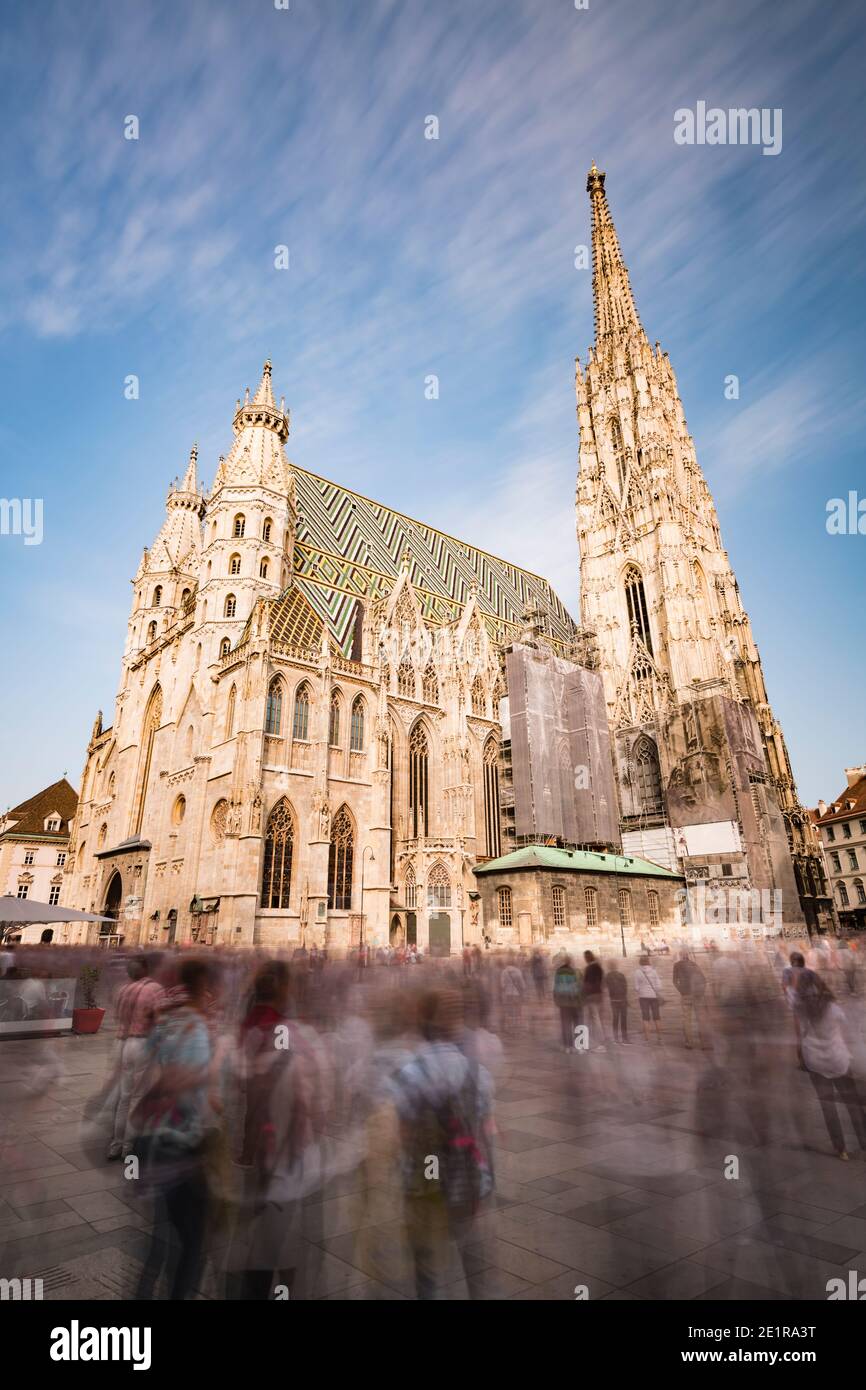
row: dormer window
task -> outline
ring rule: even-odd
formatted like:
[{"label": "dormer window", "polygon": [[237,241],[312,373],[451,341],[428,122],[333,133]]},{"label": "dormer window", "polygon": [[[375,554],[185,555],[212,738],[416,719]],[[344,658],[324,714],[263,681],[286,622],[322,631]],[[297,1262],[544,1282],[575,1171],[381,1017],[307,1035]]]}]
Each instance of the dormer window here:
[{"label": "dormer window", "polygon": [[53,814],[45,819],[44,826],[46,833],[59,833],[61,826],[61,819],[57,814]]}]

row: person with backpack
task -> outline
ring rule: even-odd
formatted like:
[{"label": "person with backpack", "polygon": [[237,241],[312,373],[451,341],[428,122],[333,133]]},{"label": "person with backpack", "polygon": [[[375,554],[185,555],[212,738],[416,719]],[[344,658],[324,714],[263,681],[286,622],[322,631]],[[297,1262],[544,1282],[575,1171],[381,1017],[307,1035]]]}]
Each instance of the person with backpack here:
[{"label": "person with backpack", "polygon": [[488,1070],[476,1060],[467,1056],[458,1044],[463,1032],[463,1001],[458,990],[438,990],[421,996],[417,1017],[422,1039],[412,1059],[394,1074],[389,1086],[399,1121],[407,1237],[414,1266],[417,1299],[430,1300],[446,1272],[449,1246],[453,1241],[461,1261],[470,1298],[480,1296],[479,1273],[484,1260],[466,1261],[467,1246],[479,1239],[474,1223],[494,1187],[491,1135],[493,1084]]},{"label": "person with backpack", "polygon": [[[699,1046],[705,1047],[709,1044],[706,1035],[706,1015],[703,1007],[706,988],[706,978],[696,963],[691,959],[687,950],[683,948],[673,970],[673,983],[681,999],[683,1029],[685,1046],[689,1050],[693,1045],[693,1024],[696,1031]],[[702,1030],[701,1021],[702,1017],[704,1021]]]},{"label": "person with backpack", "polygon": [[574,1051],[575,1029],[582,1021],[582,979],[580,973],[573,966],[570,955],[566,954],[554,973],[553,992],[554,1003],[559,1011],[563,1050],[567,1053]]},{"label": "person with backpack", "polygon": [[662,1000],[662,987],[659,975],[651,964],[649,955],[645,954],[640,957],[638,969],[635,973],[634,982],[641,1012],[642,1025],[645,1041],[649,1043],[649,1022],[654,1022],[657,1043],[662,1044],[660,1024],[660,1007]]}]

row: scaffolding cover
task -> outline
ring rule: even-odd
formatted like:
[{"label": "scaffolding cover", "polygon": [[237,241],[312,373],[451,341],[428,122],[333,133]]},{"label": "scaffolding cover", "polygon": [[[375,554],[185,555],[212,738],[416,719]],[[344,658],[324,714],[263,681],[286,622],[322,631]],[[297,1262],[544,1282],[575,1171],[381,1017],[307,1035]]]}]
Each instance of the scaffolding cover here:
[{"label": "scaffolding cover", "polygon": [[618,820],[607,714],[601,675],[545,651],[517,644],[506,655],[515,809],[515,831],[518,836],[557,837],[570,844],[619,844]]}]

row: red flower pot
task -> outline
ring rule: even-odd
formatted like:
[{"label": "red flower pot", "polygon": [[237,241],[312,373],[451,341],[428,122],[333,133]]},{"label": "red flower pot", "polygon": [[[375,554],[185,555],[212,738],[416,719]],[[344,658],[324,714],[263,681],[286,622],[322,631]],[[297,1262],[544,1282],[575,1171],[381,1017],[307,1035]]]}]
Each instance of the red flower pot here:
[{"label": "red flower pot", "polygon": [[95,1034],[99,1030],[106,1011],[98,1007],[91,1008],[74,1008],[72,1012],[73,1024],[73,1031],[78,1034]]}]

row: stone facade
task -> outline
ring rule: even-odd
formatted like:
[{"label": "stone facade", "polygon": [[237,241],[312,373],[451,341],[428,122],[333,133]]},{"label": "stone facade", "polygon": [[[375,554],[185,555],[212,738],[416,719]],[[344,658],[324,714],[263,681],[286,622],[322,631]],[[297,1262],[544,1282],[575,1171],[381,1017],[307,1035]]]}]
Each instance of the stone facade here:
[{"label": "stone facade", "polygon": [[866,930],[866,765],[845,769],[847,786],[832,804],[821,802],[813,814],[816,832],[820,837],[840,927],[846,930]]},{"label": "stone facade", "polygon": [[[76,808],[77,799],[73,787],[63,778],[7,812],[0,820],[0,894],[50,904],[59,902],[68,855],[70,831]],[[33,924],[14,932],[23,941],[38,941],[43,927]]]}]

